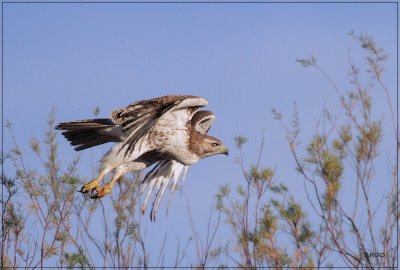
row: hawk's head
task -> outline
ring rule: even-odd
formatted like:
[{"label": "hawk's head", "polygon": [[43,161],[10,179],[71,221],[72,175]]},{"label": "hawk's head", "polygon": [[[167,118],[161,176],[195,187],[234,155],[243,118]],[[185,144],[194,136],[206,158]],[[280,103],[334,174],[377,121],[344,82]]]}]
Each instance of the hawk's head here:
[{"label": "hawk's head", "polygon": [[228,155],[229,153],[229,149],[218,139],[208,135],[198,133],[198,138],[196,141],[194,149],[196,154],[202,159],[213,155],[219,154],[223,154]]}]

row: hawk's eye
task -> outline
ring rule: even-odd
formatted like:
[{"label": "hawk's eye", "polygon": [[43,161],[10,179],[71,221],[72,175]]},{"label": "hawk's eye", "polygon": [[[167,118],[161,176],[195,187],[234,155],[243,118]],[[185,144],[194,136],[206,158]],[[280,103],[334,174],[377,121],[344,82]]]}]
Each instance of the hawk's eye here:
[{"label": "hawk's eye", "polygon": [[220,144],[216,143],[212,143],[211,145],[212,147],[216,147]]}]

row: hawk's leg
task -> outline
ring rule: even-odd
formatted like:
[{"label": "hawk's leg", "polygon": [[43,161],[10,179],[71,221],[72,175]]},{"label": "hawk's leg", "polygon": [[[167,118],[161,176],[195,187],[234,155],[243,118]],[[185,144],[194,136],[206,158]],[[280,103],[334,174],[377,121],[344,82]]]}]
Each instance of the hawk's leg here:
[{"label": "hawk's leg", "polygon": [[93,198],[101,198],[105,196],[110,193],[112,189],[115,182],[122,174],[117,171],[116,171],[112,179],[109,184],[102,186],[97,186],[93,188],[90,194],[90,197]]},{"label": "hawk's leg", "polygon": [[94,189],[99,183],[106,174],[107,173],[103,170],[102,170],[97,178],[91,181],[86,184],[81,188],[80,192],[85,193],[86,193],[90,190]]}]

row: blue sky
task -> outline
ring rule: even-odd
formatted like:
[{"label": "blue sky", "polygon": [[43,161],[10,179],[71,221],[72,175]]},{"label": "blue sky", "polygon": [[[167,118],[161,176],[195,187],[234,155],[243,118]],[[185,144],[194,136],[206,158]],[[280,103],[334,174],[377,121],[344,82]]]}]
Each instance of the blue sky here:
[{"label": "blue sky", "polygon": [[[94,107],[99,106],[101,110],[100,117],[107,117],[113,109],[125,106],[134,101],[169,94],[188,94],[201,96],[209,100],[208,109],[213,111],[217,118],[210,132],[231,147],[230,157],[217,156],[201,161],[189,170],[183,192],[189,197],[194,220],[198,221],[200,231],[204,232],[210,208],[220,185],[230,183],[234,186],[241,181],[239,168],[234,161],[238,153],[234,146],[234,136],[240,134],[250,139],[245,151],[249,164],[255,161],[262,129],[265,129],[266,144],[261,164],[276,168],[277,180],[285,183],[299,200],[304,199],[303,184],[295,172],[282,129],[272,116],[270,108],[276,108],[290,117],[295,101],[301,119],[303,148],[315,131],[315,126],[324,107],[336,113],[339,108],[336,94],[327,81],[315,70],[304,69],[296,62],[297,58],[313,55],[343,90],[349,87],[347,74],[349,49],[354,60],[363,63],[358,45],[347,35],[351,30],[372,36],[380,47],[384,47],[389,56],[384,77],[394,103],[396,96],[396,4],[168,4],[8,4],[3,4],[4,119],[13,122],[17,141],[23,146],[30,164],[35,165],[35,161],[27,146],[32,135],[41,138],[46,129],[46,119],[52,107],[57,107],[56,118],[61,121],[91,118]],[[160,207],[157,223],[147,225],[150,250],[157,250],[158,240],[168,230],[169,244],[173,246],[178,232],[185,237],[191,234],[186,212],[187,200],[177,193],[169,208],[169,215],[165,216],[165,205]],[[376,116],[385,119],[385,130],[393,134],[387,121],[389,116],[383,92],[375,92],[373,96]],[[60,135],[60,150],[63,160],[70,161],[77,154]],[[393,159],[395,155],[393,137],[384,136],[381,152]],[[88,178],[92,176],[89,151],[82,154],[83,164],[78,170],[81,175]],[[387,160],[383,158],[376,176],[382,180],[388,177]],[[93,158],[99,160],[109,147],[105,145],[92,150]],[[4,132],[4,150],[12,148],[9,133]],[[222,233],[218,236],[223,239],[230,236]]]}]

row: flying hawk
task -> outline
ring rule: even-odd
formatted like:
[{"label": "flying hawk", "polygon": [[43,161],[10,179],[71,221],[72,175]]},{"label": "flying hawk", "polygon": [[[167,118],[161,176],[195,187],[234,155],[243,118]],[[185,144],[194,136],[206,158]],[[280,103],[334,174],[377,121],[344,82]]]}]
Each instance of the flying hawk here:
[{"label": "flying hawk", "polygon": [[[145,169],[154,165],[144,178],[142,194],[148,185],[148,193],[142,208],[144,213],[149,197],[155,188],[155,194],[150,215],[151,219],[155,218],[159,203],[169,183],[173,178],[172,194],[179,179],[184,180],[189,166],[206,157],[218,154],[228,154],[228,149],[219,139],[206,135],[215,118],[212,112],[199,110],[208,104],[207,100],[194,96],[165,96],[157,98],[135,102],[124,108],[113,111],[110,118],[92,119],[61,123],[56,126],[73,146],[78,151],[109,142],[117,142],[101,159],[101,170],[99,176],[82,187],[80,192],[85,193],[89,192],[90,198],[101,198],[110,193],[115,182],[119,177],[129,172]],[[114,174],[109,184],[102,186],[98,185],[105,175],[113,170]]]}]

